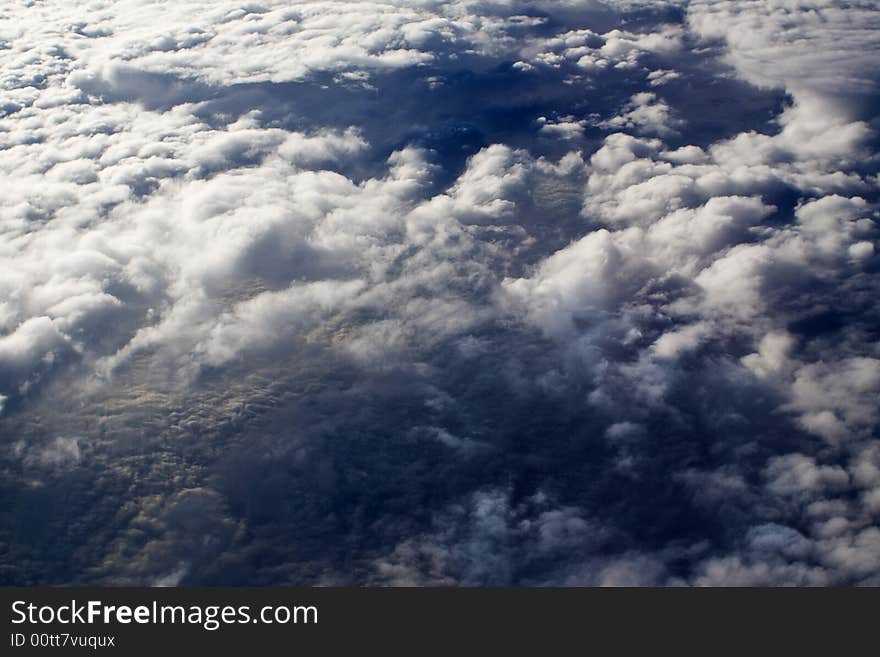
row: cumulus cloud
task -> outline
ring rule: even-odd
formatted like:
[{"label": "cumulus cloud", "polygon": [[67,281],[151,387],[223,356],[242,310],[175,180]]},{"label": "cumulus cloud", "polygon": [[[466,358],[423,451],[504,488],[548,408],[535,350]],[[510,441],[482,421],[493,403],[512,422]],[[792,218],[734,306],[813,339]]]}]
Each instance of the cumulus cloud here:
[{"label": "cumulus cloud", "polygon": [[781,585],[877,584],[880,499],[877,205],[878,10],[869,2],[405,2],[117,3],[74,10],[64,3],[19,1],[3,5],[0,124],[0,457],[9,505],[0,534],[0,573],[7,584],[402,584]]},{"label": "cumulus cloud", "polygon": [[640,134],[655,134],[663,136],[668,136],[676,133],[675,127],[681,123],[672,116],[669,106],[658,100],[656,95],[651,92],[640,92],[633,95],[630,100],[619,114],[604,123],[604,127],[615,129],[628,128]]}]

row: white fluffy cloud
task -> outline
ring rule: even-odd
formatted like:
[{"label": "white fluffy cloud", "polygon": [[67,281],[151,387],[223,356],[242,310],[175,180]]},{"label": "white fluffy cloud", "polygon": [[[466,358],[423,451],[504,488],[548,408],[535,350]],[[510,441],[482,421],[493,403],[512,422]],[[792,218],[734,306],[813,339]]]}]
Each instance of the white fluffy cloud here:
[{"label": "white fluffy cloud", "polygon": [[874,119],[874,105],[880,82],[877,72],[878,29],[880,18],[873,3],[861,2],[842,4],[821,0],[802,2],[775,0],[767,3],[695,2],[688,9],[689,24],[698,35],[708,39],[723,39],[727,46],[727,58],[740,76],[757,85],[784,88],[794,98],[794,105],[780,117],[782,131],[775,140],[784,148],[802,155],[820,158],[857,158],[867,155],[862,148],[870,133],[866,120]]}]

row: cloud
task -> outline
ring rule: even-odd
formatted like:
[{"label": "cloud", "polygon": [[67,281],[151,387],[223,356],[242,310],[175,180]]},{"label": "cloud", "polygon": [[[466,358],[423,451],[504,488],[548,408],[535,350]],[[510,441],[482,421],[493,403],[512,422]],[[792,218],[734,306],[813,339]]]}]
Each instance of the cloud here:
[{"label": "cloud", "polygon": [[675,126],[681,125],[680,121],[671,116],[670,109],[663,101],[659,101],[653,92],[640,92],[633,95],[621,113],[605,122],[603,126],[612,129],[629,128],[640,134],[654,134],[665,136],[676,134]]},{"label": "cloud", "polygon": [[854,3],[846,6],[822,2],[776,2],[763,5],[732,2],[696,2],[688,11],[688,21],[695,33],[707,39],[723,39],[727,45],[726,58],[740,75],[753,84],[782,87],[794,98],[794,105],[779,118],[783,129],[777,139],[793,150],[820,157],[843,157],[856,154],[872,132],[864,120],[873,118],[880,79],[876,74],[877,29],[878,17],[876,10],[870,3]]},{"label": "cloud", "polygon": [[[512,508],[508,492],[501,490],[477,491],[468,499],[447,509],[434,521],[436,528],[432,533],[398,544],[390,554],[377,560],[374,565],[377,582],[389,585],[439,585],[456,583],[466,585],[504,585],[518,580],[517,571],[529,569],[529,561],[566,554],[570,550],[579,551],[590,545],[600,545],[608,539],[607,532],[584,518],[577,509],[569,507],[553,507],[550,499],[540,492],[520,506]],[[607,573],[604,579],[609,580],[615,576]]]},{"label": "cloud", "polygon": [[880,507],[877,318],[877,9],[867,2],[387,2],[128,3],[76,10],[58,2],[4,4],[0,161],[0,464],[8,475],[0,557],[3,582],[15,584],[849,585],[878,583],[877,524]]},{"label": "cloud", "polygon": [[17,445],[17,451],[25,452],[24,462],[28,467],[47,468],[61,468],[75,466],[79,464],[83,456],[83,451],[79,444],[84,440],[79,437],[70,437],[58,436],[46,445],[35,449],[34,447],[27,448],[22,444]]}]

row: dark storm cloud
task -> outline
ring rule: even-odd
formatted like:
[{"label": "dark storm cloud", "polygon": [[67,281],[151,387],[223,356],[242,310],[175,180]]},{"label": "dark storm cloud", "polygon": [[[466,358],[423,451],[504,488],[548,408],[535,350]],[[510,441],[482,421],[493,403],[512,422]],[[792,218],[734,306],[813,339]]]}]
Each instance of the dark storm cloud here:
[{"label": "dark storm cloud", "polygon": [[213,3],[210,7],[121,1],[82,13],[56,3],[14,2],[4,6],[0,173],[6,193],[0,203],[0,461],[3,505],[0,569],[5,583],[202,584],[877,584],[880,500],[877,206],[878,11],[868,2],[426,2]]}]

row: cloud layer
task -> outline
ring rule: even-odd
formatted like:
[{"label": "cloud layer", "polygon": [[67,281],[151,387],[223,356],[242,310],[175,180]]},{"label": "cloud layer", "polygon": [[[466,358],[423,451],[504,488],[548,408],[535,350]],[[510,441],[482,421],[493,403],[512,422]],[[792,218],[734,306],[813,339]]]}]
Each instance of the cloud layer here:
[{"label": "cloud layer", "polygon": [[870,2],[433,2],[93,3],[87,7],[17,0],[0,8],[0,185],[0,488],[0,580],[12,584],[410,584],[797,585],[880,584],[880,370],[877,241],[880,13]]}]

